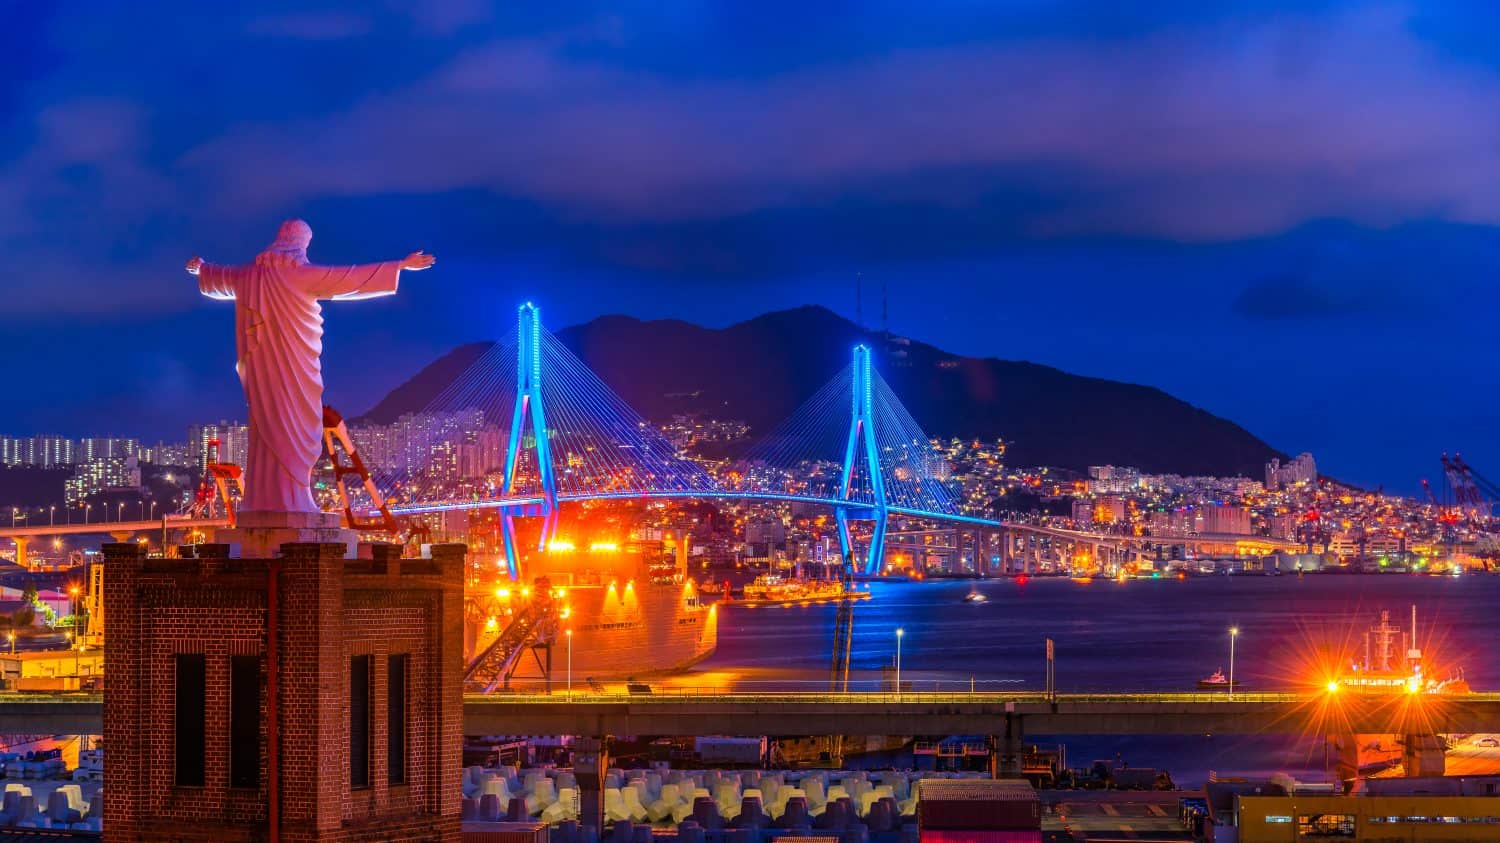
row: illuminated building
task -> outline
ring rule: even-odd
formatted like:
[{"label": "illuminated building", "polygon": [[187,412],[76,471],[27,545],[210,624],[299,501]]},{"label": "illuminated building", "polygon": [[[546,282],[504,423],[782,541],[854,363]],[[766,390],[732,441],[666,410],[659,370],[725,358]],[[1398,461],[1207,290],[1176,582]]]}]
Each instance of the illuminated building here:
[{"label": "illuminated building", "polygon": [[249,445],[248,426],[238,422],[221,421],[216,424],[193,425],[188,432],[188,446],[190,450],[191,466],[201,474],[211,460],[212,442],[217,441],[217,462],[246,466]]},{"label": "illuminated building", "polygon": [[125,490],[136,492],[142,490],[141,473],[138,459],[133,455],[127,457],[101,458],[83,463],[76,467],[72,476],[64,482],[65,501],[70,505],[75,504],[96,493],[107,491]]},{"label": "illuminated building", "polygon": [[1198,510],[1198,532],[1210,534],[1251,535],[1251,514],[1245,509],[1216,503],[1205,506]]},{"label": "illuminated building", "polygon": [[1315,460],[1310,453],[1305,452],[1283,465],[1278,458],[1266,463],[1266,488],[1273,490],[1286,486],[1303,485],[1315,485],[1318,476]]}]

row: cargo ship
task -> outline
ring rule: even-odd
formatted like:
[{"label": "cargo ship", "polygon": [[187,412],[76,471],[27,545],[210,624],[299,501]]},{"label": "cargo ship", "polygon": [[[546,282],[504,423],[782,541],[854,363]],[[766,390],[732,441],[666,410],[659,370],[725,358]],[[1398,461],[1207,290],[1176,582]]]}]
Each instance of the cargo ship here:
[{"label": "cargo ship", "polygon": [[[545,602],[547,617],[524,646],[550,645],[552,687],[557,687],[567,669],[577,684],[654,676],[680,672],[713,654],[717,645],[717,609],[701,599],[696,583],[673,558],[633,545],[595,544],[581,551],[564,542],[553,542],[548,552],[528,558],[525,584],[503,584],[484,589],[471,589],[467,596],[466,659],[473,659]],[[513,677],[518,685],[532,685],[547,674],[545,655],[517,659]]]}]

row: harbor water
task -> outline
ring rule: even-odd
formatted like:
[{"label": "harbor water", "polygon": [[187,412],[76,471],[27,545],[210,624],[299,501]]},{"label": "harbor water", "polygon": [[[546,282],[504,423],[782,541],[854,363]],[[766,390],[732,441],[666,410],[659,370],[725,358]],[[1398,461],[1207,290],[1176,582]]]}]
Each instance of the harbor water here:
[{"label": "harbor water", "polygon": [[[1475,689],[1500,688],[1500,663],[1491,650],[1494,614],[1500,603],[1500,577],[1473,575],[1459,577],[1390,574],[1071,581],[1059,578],[869,583],[875,599],[856,605],[850,689],[878,688],[883,669],[895,663],[899,627],[903,682],[918,690],[1042,690],[1045,676],[1045,638],[1055,641],[1057,689],[1061,692],[1195,691],[1197,681],[1218,669],[1230,670],[1230,627],[1237,628],[1233,667],[1238,687],[1245,692],[1303,690],[1322,685],[1338,654],[1362,654],[1363,634],[1383,609],[1405,628],[1414,604],[1430,675],[1461,670]],[[829,605],[748,608],[729,606],[721,613],[718,651],[674,684],[727,689],[827,689],[836,609]],[[1260,774],[1282,770],[1317,776],[1325,770],[1323,736],[1055,737],[1028,734],[1027,740],[1045,744],[1066,743],[1071,767],[1118,756],[1132,766],[1167,769],[1180,785],[1200,782],[1210,774]],[[982,602],[964,600],[972,588],[986,596]]]}]

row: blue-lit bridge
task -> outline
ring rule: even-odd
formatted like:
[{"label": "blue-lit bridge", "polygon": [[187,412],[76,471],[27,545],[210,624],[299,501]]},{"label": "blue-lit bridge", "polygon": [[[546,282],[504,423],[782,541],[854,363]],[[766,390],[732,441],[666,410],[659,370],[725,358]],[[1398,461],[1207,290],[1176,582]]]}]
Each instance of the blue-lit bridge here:
[{"label": "blue-lit bridge", "polygon": [[[537,548],[544,549],[555,536],[561,505],[572,502],[678,499],[736,499],[827,506],[835,515],[843,558],[869,574],[883,567],[888,522],[892,514],[976,529],[999,528],[1001,523],[963,510],[936,468],[940,461],[929,439],[872,365],[869,347],[856,346],[851,363],[747,454],[743,470],[719,479],[679,452],[663,433],[641,417],[542,325],[538,308],[528,302],[519,309],[515,341],[496,343],[417,414],[421,428],[416,458],[374,482],[395,516],[489,508],[498,510],[508,569],[513,578],[520,575],[517,518],[541,518]],[[869,525],[855,534],[851,522]],[[460,472],[460,454],[470,465]]]}]

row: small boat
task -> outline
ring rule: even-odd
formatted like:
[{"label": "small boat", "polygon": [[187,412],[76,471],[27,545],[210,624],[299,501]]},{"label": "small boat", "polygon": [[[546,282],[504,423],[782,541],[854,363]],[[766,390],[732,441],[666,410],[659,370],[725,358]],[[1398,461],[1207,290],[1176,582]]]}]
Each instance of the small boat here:
[{"label": "small boat", "polygon": [[1208,677],[1198,680],[1197,687],[1201,689],[1227,689],[1231,687],[1238,687],[1241,683],[1237,680],[1232,682],[1220,668]]},{"label": "small boat", "polygon": [[987,596],[976,589],[972,588],[963,598],[964,602],[975,603],[987,602]]},{"label": "small boat", "polygon": [[752,607],[761,606],[777,606],[808,605],[849,600],[856,601],[870,599],[872,595],[870,591],[846,587],[840,580],[813,580],[789,579],[776,575],[761,575],[752,583],[744,586],[742,599],[735,601],[737,605]]}]

